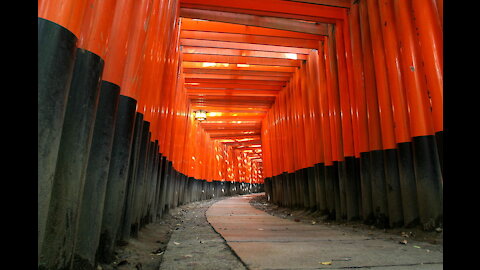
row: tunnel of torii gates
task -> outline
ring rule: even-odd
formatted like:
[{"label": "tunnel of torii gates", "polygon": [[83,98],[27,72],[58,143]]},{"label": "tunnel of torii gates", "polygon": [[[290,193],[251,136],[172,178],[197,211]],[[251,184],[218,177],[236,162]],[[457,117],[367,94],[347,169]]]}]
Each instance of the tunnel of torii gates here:
[{"label": "tunnel of torii gates", "polygon": [[[269,201],[280,206],[307,209],[323,214],[334,220],[357,220],[381,227],[422,226],[426,231],[442,225],[443,199],[442,157],[443,105],[443,0],[131,0],[38,0],[38,269],[92,269],[97,262],[111,262],[116,244],[135,236],[143,226],[161,219],[168,210],[185,203],[217,197],[265,191]],[[207,111],[207,120],[196,120],[195,111]]]}]

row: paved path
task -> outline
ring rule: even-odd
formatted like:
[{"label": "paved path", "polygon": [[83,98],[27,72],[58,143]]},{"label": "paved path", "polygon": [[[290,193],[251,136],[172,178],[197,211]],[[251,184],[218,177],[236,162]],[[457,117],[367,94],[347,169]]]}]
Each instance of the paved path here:
[{"label": "paved path", "polygon": [[272,216],[251,206],[249,202],[253,195],[246,195],[223,200],[214,204],[207,210],[206,215],[208,221],[217,232],[221,234],[231,248],[250,269],[343,269],[354,268],[379,270],[383,269],[414,270],[421,269],[430,270],[443,269],[443,248],[423,242],[409,241],[406,246],[395,241],[370,236],[364,233],[358,233],[329,227],[321,224],[309,225]]}]

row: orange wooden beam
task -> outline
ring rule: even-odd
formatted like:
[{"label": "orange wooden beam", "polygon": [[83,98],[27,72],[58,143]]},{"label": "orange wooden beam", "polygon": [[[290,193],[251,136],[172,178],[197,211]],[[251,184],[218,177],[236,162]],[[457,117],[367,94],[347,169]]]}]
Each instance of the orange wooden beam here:
[{"label": "orange wooden beam", "polygon": [[350,8],[352,0],[284,0],[287,1],[291,1],[307,3],[322,5],[339,7],[348,8]]},{"label": "orange wooden beam", "polygon": [[221,105],[215,106],[209,105],[191,104],[192,106],[192,110],[197,110],[202,109],[208,111],[217,111],[237,113],[252,113],[250,112],[259,113],[263,113],[269,110],[269,107],[261,107],[245,106],[239,107],[241,106],[229,106]]},{"label": "orange wooden beam", "polygon": [[224,9],[228,11],[237,10],[242,13],[255,14],[255,11],[261,11],[272,14],[284,14],[287,16],[293,14],[307,16],[319,19],[340,19],[343,15],[343,8],[295,2],[291,1],[267,0],[258,1],[252,0],[232,0],[228,1],[216,0],[181,0],[180,5],[183,7],[188,7],[188,5],[195,5],[205,7],[209,7],[203,9],[218,10],[222,10]]},{"label": "orange wooden beam", "polygon": [[278,85],[270,85],[250,84],[246,84],[224,83],[217,83],[219,84],[211,83],[186,83],[184,87],[188,90],[201,89],[211,89],[228,90],[226,89],[233,90],[248,90],[252,89],[265,90],[276,90],[278,91],[282,89],[282,87]]},{"label": "orange wooden beam", "polygon": [[269,45],[313,49],[318,48],[318,40],[313,40],[293,38],[280,37],[276,37],[256,35],[235,34],[229,33],[208,32],[204,31],[200,31],[182,30],[179,36],[183,39],[207,40],[214,41],[244,43],[252,44]]},{"label": "orange wooden beam", "polygon": [[307,56],[303,54],[289,53],[284,53],[264,51],[246,50],[235,49],[219,48],[198,47],[190,46],[183,46],[181,51],[185,53],[196,54],[200,54],[221,55],[238,56],[261,57],[272,58],[287,59],[302,60],[306,60]]},{"label": "orange wooden beam", "polygon": [[194,62],[183,62],[182,64],[183,68],[209,69],[232,70],[243,70],[260,71],[285,72],[294,72],[295,67],[276,66],[266,65],[254,65],[238,64],[218,63],[202,62],[204,63]]},{"label": "orange wooden beam", "polygon": [[326,24],[320,23],[315,23],[291,19],[265,16],[258,16],[254,15],[237,13],[218,11],[187,8],[181,8],[180,11],[181,12],[180,16],[186,18],[198,19],[237,24],[260,27],[304,33],[320,35],[326,35]]},{"label": "orange wooden beam", "polygon": [[182,18],[182,25],[181,29],[184,30],[201,31],[210,32],[227,33],[249,35],[269,36],[276,37],[282,37],[302,39],[317,40],[323,40],[323,37],[320,35],[302,33],[259,27],[243,25],[227,23],[198,20],[191,19],[187,18]]},{"label": "orange wooden beam", "polygon": [[279,66],[283,66],[296,67],[300,66],[302,60],[285,59],[281,59],[260,57],[238,56],[213,55],[203,54],[194,54],[184,53],[182,57],[183,61],[190,62],[199,62],[218,63],[241,64],[258,65]]},{"label": "orange wooden beam", "polygon": [[281,81],[285,82],[289,80],[291,78],[287,76],[280,77],[282,76],[246,76],[226,75],[204,74],[185,74],[185,78],[188,79],[194,79],[192,78],[201,79],[214,79],[235,80],[247,80],[268,81]]},{"label": "orange wooden beam", "polygon": [[187,95],[190,96],[202,96],[206,95],[211,96],[248,96],[253,98],[254,97],[262,97],[266,96],[271,97],[275,97],[278,95],[279,91],[271,90],[224,90],[202,89],[190,89],[188,90],[187,91]]},{"label": "orange wooden beam", "polygon": [[276,52],[285,53],[308,54],[310,49],[296,47],[278,46],[269,45],[261,44],[252,44],[240,42],[228,42],[208,40],[196,39],[181,39],[181,45],[184,46],[207,47],[210,48],[222,48],[233,49],[250,50],[261,51]]}]

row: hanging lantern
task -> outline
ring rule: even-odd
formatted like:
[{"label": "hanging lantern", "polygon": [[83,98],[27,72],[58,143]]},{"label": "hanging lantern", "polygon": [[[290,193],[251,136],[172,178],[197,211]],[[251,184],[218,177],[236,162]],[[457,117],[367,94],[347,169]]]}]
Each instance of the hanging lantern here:
[{"label": "hanging lantern", "polygon": [[197,110],[199,111],[194,111],[195,115],[195,119],[199,121],[203,121],[206,120],[207,112],[203,110]]}]

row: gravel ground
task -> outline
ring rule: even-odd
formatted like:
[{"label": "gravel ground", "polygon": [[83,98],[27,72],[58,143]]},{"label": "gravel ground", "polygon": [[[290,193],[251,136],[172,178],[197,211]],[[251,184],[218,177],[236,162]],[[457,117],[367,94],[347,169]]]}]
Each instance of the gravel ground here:
[{"label": "gravel ground", "polygon": [[372,237],[391,240],[403,244],[408,244],[409,240],[423,242],[435,245],[435,250],[443,251],[443,233],[442,229],[438,228],[438,231],[429,232],[423,231],[420,227],[408,228],[401,228],[381,229],[368,225],[362,223],[358,221],[346,222],[347,221],[339,222],[325,219],[327,217],[317,216],[313,213],[303,210],[293,210],[288,208],[280,207],[267,201],[266,196],[262,195],[263,196],[258,196],[250,200],[250,204],[254,207],[267,213],[274,216],[295,221],[314,225],[319,224],[326,225],[333,228],[356,232],[361,232]]},{"label": "gravel ground", "polygon": [[179,269],[218,270],[242,270],[246,268],[225,242],[223,238],[216,232],[208,222],[205,215],[206,210],[214,203],[225,198],[219,198],[187,204],[173,209],[161,220],[155,223],[149,224],[140,230],[138,238],[132,238],[123,246],[117,247],[115,261],[109,265],[99,265],[96,270],[138,270]]}]

